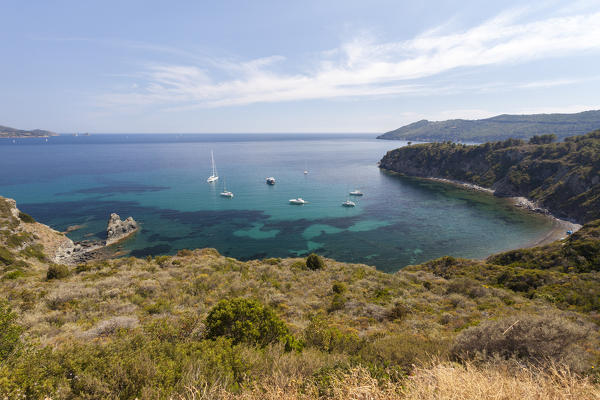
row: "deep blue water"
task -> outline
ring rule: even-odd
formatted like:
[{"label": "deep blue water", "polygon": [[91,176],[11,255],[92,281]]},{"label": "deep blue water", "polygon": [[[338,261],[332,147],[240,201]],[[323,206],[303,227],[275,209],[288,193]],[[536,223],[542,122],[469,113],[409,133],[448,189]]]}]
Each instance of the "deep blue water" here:
[{"label": "deep blue water", "polygon": [[[69,234],[74,240],[103,237],[109,214],[115,211],[123,217],[132,216],[142,224],[142,230],[133,238],[122,244],[123,249],[136,256],[171,254],[182,248],[214,247],[223,254],[242,259],[304,255],[312,251],[342,261],[368,263],[388,272],[445,255],[478,258],[529,243],[544,235],[551,227],[549,220],[514,208],[504,200],[442,184],[394,176],[379,170],[376,164],[387,151],[400,146],[404,142],[375,140],[373,135],[226,134],[210,135],[139,135],[62,136],[46,139],[0,139],[0,195],[16,199],[21,209],[58,230],[81,224],[83,228]],[[210,174],[210,150],[214,152],[220,179],[217,184],[207,184],[206,179]],[[354,209],[340,206],[352,189],[360,189],[366,195],[352,199],[358,203]],[[310,202],[303,206],[289,205],[288,200],[300,196]],[[232,199],[219,197],[224,183],[236,196]],[[268,175],[278,179],[275,187],[264,184]]]}]

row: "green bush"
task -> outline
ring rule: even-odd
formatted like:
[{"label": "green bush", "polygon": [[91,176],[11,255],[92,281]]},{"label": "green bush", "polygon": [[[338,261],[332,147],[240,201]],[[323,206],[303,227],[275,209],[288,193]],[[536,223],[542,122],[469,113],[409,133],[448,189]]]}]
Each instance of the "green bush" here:
[{"label": "green bush", "polygon": [[28,223],[34,223],[36,222],[34,218],[28,214],[27,214],[23,212],[19,212],[19,217],[23,222]]},{"label": "green bush", "polygon": [[346,299],[342,294],[336,293],[333,297],[331,302],[328,308],[327,309],[328,312],[332,312],[343,309],[345,305],[347,300]]},{"label": "green bush", "polygon": [[70,271],[68,267],[69,266],[58,264],[54,264],[49,266],[47,271],[46,278],[48,280],[56,279],[60,279],[68,277],[70,275]]},{"label": "green bush", "polygon": [[12,311],[7,302],[0,300],[0,361],[4,360],[15,350],[19,343],[22,329],[16,322],[17,315]]},{"label": "green bush", "polygon": [[14,257],[10,251],[4,247],[0,247],[0,263],[4,264],[5,265],[9,265],[16,261]]},{"label": "green bush", "polygon": [[306,262],[306,267],[311,270],[317,270],[322,269],[326,266],[325,265],[323,261],[317,254],[313,253],[312,253],[307,257]]},{"label": "green bush", "polygon": [[20,252],[21,255],[27,257],[36,258],[41,261],[46,261],[46,256],[43,251],[43,245],[38,243],[39,244],[33,244],[28,246]]},{"label": "green bush", "polygon": [[337,282],[333,284],[332,289],[333,293],[338,294],[342,294],[346,292],[347,290],[347,288],[345,284],[341,282]]},{"label": "green bush", "polygon": [[288,332],[288,329],[283,321],[269,308],[256,301],[242,298],[236,298],[228,300],[221,300],[209,313],[205,321],[206,329],[206,337],[210,339],[214,339],[218,337],[224,337],[232,339],[234,344],[242,343],[246,343],[263,347],[273,342],[283,339]]},{"label": "green bush", "polygon": [[303,332],[304,340],[307,346],[314,347],[322,351],[330,353],[335,352],[341,353],[356,354],[362,346],[363,342],[354,331],[346,330],[343,331],[337,327],[329,324],[323,316],[315,316]]}]

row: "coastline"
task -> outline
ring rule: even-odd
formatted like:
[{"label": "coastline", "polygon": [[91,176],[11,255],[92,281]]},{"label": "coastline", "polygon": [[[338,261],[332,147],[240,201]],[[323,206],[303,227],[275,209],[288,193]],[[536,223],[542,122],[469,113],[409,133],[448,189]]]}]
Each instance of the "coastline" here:
[{"label": "coastline", "polygon": [[[552,214],[547,210],[539,207],[530,199],[523,197],[507,197],[506,199],[514,206],[526,210],[530,212],[544,215],[552,220],[552,228],[548,233],[542,237],[532,242],[525,244],[523,248],[537,247],[549,244],[555,241],[563,239],[567,236],[566,232],[570,230],[574,232],[578,231],[583,225],[571,221],[559,218]],[[495,190],[469,183],[449,179],[441,178],[428,177],[422,179],[454,185],[465,189],[487,193],[493,195],[495,194]]]}]

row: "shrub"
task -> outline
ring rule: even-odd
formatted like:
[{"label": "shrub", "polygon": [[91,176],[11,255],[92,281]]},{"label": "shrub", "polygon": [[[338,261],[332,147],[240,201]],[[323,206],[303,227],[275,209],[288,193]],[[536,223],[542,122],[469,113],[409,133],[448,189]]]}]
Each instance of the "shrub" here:
[{"label": "shrub", "polygon": [[36,258],[41,261],[46,261],[46,256],[43,251],[43,245],[38,243],[39,244],[33,244],[28,246],[22,250],[21,250],[20,254],[26,257]]},{"label": "shrub", "polygon": [[28,214],[27,214],[23,212],[19,212],[19,217],[21,220],[22,221],[26,223],[34,223],[36,222],[34,218]]},{"label": "shrub", "polygon": [[410,311],[409,307],[404,304],[400,302],[396,302],[392,308],[387,311],[386,315],[387,319],[391,321],[404,319],[409,313]]},{"label": "shrub", "polygon": [[242,342],[263,347],[273,342],[281,339],[288,333],[288,329],[283,321],[269,308],[256,301],[242,298],[237,298],[228,300],[221,300],[209,313],[205,321],[206,329],[206,337],[210,339],[214,339],[221,336],[232,339],[234,344],[242,343]]},{"label": "shrub", "polygon": [[5,264],[3,265],[8,265],[12,264],[15,260],[14,256],[12,254],[9,250],[4,247],[0,247],[0,263]]},{"label": "shrub", "polygon": [[85,332],[86,336],[88,336],[92,338],[104,336],[108,336],[116,333],[120,330],[127,330],[132,329],[138,326],[139,324],[137,317],[127,316],[118,316],[99,322],[97,325]]},{"label": "shrub", "polygon": [[575,370],[581,370],[582,361],[585,364],[585,358],[580,346],[589,334],[589,330],[561,317],[553,316],[539,316],[524,315],[496,321],[487,321],[477,326],[469,328],[458,335],[451,350],[453,356],[460,359],[483,358],[493,356],[505,359],[515,358],[538,364],[547,361],[558,361],[569,364]]},{"label": "shrub", "polygon": [[0,361],[5,360],[15,349],[18,346],[22,329],[16,322],[17,315],[12,311],[7,302],[0,300]]},{"label": "shrub", "polygon": [[333,284],[332,289],[333,293],[338,294],[342,294],[346,292],[347,290],[347,288],[345,284],[341,282],[337,282]]},{"label": "shrub", "polygon": [[400,367],[403,371],[408,372],[417,364],[421,362],[425,362],[433,358],[443,358],[447,348],[447,344],[443,341],[437,340],[421,335],[412,334],[407,332],[392,334],[377,338],[363,347],[359,354],[362,361],[368,363],[372,363],[387,366],[391,366]]},{"label": "shrub", "polygon": [[53,264],[48,267],[46,278],[48,280],[56,279],[60,279],[68,277],[70,275],[70,271],[68,267],[65,265],[57,264]]},{"label": "shrub", "polygon": [[306,267],[311,270],[316,270],[323,269],[325,266],[323,261],[317,254],[313,253],[312,253],[307,257],[306,262]]},{"label": "shrub", "polygon": [[336,293],[335,293],[329,306],[327,309],[328,312],[332,312],[343,309],[345,306],[347,300],[346,299],[342,294]]},{"label": "shrub", "polygon": [[347,330],[343,331],[336,327],[329,325],[324,316],[316,316],[303,332],[304,340],[307,346],[314,347],[322,351],[331,353],[334,352],[343,352],[351,354],[355,354],[363,345],[362,341],[355,332]]}]

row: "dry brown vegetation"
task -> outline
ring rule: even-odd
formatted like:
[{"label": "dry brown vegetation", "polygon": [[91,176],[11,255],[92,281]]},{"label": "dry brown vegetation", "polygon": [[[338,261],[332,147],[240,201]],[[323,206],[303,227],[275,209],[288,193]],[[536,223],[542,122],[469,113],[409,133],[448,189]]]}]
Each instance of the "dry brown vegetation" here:
[{"label": "dry brown vegetation", "polygon": [[[368,266],[323,260],[322,268],[310,270],[305,259],[268,259],[243,262],[223,256],[213,249],[183,250],[176,255],[143,259],[127,258],[91,262],[75,266],[58,266],[12,247],[0,246],[7,258],[0,260],[0,346],[11,351],[0,363],[0,398],[90,399],[94,398],[187,399],[283,399],[334,398],[377,399],[598,398],[598,365],[600,358],[600,340],[596,314],[556,308],[552,302],[479,281],[472,271],[477,262],[462,267],[456,263],[410,269],[389,275]],[[222,299],[253,299],[251,304],[264,305],[285,324],[286,340],[263,342],[260,346],[226,337],[208,337],[207,316]],[[19,220],[8,218],[7,238],[20,226]],[[3,335],[3,326],[13,335]],[[23,332],[16,341],[14,332]]]},{"label": "dry brown vegetation", "polygon": [[[581,378],[567,369],[552,366],[546,370],[503,364],[489,364],[484,366],[466,365],[441,362],[429,367],[419,367],[402,383],[381,385],[365,368],[359,367],[333,379],[330,399],[341,400],[430,400],[434,399],[447,400],[538,400],[543,399],[566,400],[589,400],[600,399],[600,388],[587,378]],[[294,384],[287,386],[279,386],[275,384],[257,385],[242,393],[236,394],[214,387],[189,388],[179,399],[192,400],[217,399],[228,400],[298,400],[319,398],[319,391],[315,384]]]}]

